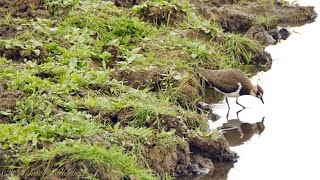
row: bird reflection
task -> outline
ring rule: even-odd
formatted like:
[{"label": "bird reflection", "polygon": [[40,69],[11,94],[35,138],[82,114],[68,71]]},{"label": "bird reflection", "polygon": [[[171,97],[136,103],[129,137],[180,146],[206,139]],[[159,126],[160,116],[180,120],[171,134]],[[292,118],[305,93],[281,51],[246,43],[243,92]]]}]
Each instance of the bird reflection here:
[{"label": "bird reflection", "polygon": [[222,131],[224,136],[229,144],[230,147],[238,146],[243,144],[247,141],[251,139],[255,134],[259,135],[263,132],[265,128],[264,123],[264,118],[265,120],[264,116],[260,122],[251,123],[243,122],[239,119],[233,119],[229,120],[220,127]]}]

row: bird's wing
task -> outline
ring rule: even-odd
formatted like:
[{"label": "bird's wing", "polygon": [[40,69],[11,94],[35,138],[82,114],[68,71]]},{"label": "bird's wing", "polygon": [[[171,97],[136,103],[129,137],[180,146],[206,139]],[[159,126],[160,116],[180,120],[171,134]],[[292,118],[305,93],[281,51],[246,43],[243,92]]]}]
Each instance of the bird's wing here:
[{"label": "bird's wing", "polygon": [[221,91],[228,93],[235,92],[239,87],[239,80],[238,82],[237,78],[232,78],[228,77],[228,75],[224,73],[217,73],[216,75],[211,78],[210,84]]}]

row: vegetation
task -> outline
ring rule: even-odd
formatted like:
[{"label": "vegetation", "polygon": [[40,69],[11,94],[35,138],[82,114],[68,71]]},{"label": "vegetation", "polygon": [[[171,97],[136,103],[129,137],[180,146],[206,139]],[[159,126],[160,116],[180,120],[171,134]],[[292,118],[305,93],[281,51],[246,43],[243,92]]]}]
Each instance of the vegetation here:
[{"label": "vegetation", "polygon": [[[170,179],[169,174],[152,171],[152,164],[145,159],[145,152],[148,148],[156,146],[171,148],[181,147],[186,141],[184,131],[168,127],[166,116],[175,117],[176,122],[182,122],[189,130],[196,131],[199,135],[214,140],[220,137],[219,132],[208,132],[206,114],[196,111],[196,103],[203,93],[204,84],[199,78],[195,68],[202,67],[214,69],[232,67],[250,63],[252,54],[261,48],[256,42],[239,35],[225,33],[217,22],[203,18],[195,13],[194,6],[187,1],[169,0],[148,1],[129,9],[118,7],[112,2],[99,0],[45,0],[45,6],[50,13],[51,18],[14,17],[11,11],[7,11],[6,17],[0,20],[0,27],[11,27],[15,29],[14,35],[3,33],[0,39],[0,95],[1,99],[0,108],[0,168],[13,170],[13,175],[53,175],[57,174],[116,179],[128,178],[132,179],[155,179],[157,174]],[[269,19],[259,22],[268,25]],[[9,100],[15,105],[8,105]]]},{"label": "vegetation", "polygon": [[277,20],[275,16],[272,16],[266,15],[264,16],[258,16],[255,20],[254,24],[259,25],[260,25],[264,26],[266,30],[270,30],[274,28],[276,25],[276,20]]}]

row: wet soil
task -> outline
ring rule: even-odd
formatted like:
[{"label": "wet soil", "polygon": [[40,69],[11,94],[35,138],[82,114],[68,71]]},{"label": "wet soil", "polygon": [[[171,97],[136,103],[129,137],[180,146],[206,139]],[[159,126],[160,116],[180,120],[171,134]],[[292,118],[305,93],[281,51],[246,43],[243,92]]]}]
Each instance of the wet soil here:
[{"label": "wet soil", "polygon": [[114,0],[115,5],[119,7],[131,8],[132,7],[135,5],[136,5],[140,2],[141,4],[141,0]]},{"label": "wet soil", "polygon": [[42,18],[48,18],[51,16],[49,11],[48,11],[44,0],[3,0],[1,1],[0,2],[0,16],[1,18],[5,17],[8,13],[12,13],[13,18],[14,17],[25,18],[33,18],[37,17]]},{"label": "wet soil", "polygon": [[1,110],[0,117],[0,124],[9,123],[9,120],[8,115],[16,106],[16,102],[23,97],[23,94],[21,92],[8,90],[6,84],[0,81],[0,112]]},{"label": "wet soil", "polygon": [[[203,137],[193,130],[189,129],[190,125],[185,123],[189,120],[183,120],[177,117],[165,114],[162,114],[158,120],[154,117],[152,117],[143,125],[147,127],[153,127],[151,129],[169,131],[174,130],[179,139],[177,142],[170,144],[149,143],[144,146],[142,161],[150,167],[155,170],[156,174],[161,178],[166,172],[177,176],[199,174],[203,171],[208,172],[214,170],[213,162],[219,161],[234,161],[238,158],[237,154],[229,149],[226,139],[221,135],[219,138]],[[135,112],[133,108],[129,107],[115,112],[108,113],[104,113],[94,107],[90,112],[94,115],[101,113],[101,124],[113,124],[120,123],[121,126],[127,126],[134,118]],[[199,121],[207,122],[207,119],[199,119]]]},{"label": "wet soil", "polygon": [[[163,150],[158,147],[149,152],[149,154],[157,159],[152,162],[150,166],[161,166],[160,169],[164,167],[160,164],[170,164],[172,165],[167,167],[169,171],[173,167],[175,168],[174,175],[186,175],[199,174],[204,168],[207,172],[214,170],[213,163],[215,161],[234,161],[238,158],[237,154],[229,149],[227,142],[222,136],[216,139],[210,137],[203,137],[193,130],[189,129],[187,125],[180,119],[176,117],[168,115],[161,115],[161,122],[160,126],[162,126],[164,130],[168,131],[172,129],[176,130],[177,135],[182,138],[180,143],[173,149],[168,149],[168,147],[163,147]],[[153,125],[155,129],[161,129],[157,125]],[[150,124],[156,124],[151,121]]]},{"label": "wet soil", "polygon": [[[208,19],[215,19],[222,26],[225,31],[231,32],[235,32],[243,34],[247,34],[248,37],[258,41],[266,45],[272,44],[273,41],[277,42],[278,39],[285,39],[289,36],[281,36],[282,32],[277,29],[278,26],[292,26],[305,24],[305,23],[314,21],[317,16],[314,7],[308,6],[303,6],[293,5],[286,3],[281,3],[280,1],[276,1],[274,5],[262,4],[255,2],[251,2],[249,1],[245,3],[239,4],[237,0],[233,1],[232,0],[228,1],[220,0],[208,1],[204,0],[200,1],[196,1],[190,0],[197,6],[198,12]],[[262,28],[253,27],[256,26],[256,22],[259,17],[267,17],[265,16],[272,17],[272,21],[268,22],[268,25]],[[263,57],[258,52],[258,57]]]},{"label": "wet soil", "polygon": [[147,87],[151,88],[151,90],[154,89],[152,90],[158,89],[160,81],[161,81],[163,77],[162,75],[164,70],[160,68],[156,67],[151,67],[153,68],[138,71],[124,70],[126,71],[120,70],[116,71],[113,75],[113,79],[114,78],[120,81],[124,81],[125,84],[131,87],[138,89],[143,89]]},{"label": "wet soil", "polygon": [[204,1],[193,1],[197,6],[199,13],[203,14],[207,18],[213,18],[217,20],[226,31],[239,32],[246,32],[251,26],[255,24],[254,22],[258,16],[271,16],[275,18],[274,27],[278,24],[284,23],[288,24],[302,23],[306,23],[306,21],[313,20],[315,19],[317,15],[313,7],[306,6],[288,5],[290,4],[284,5],[279,4],[271,5],[263,5],[256,2],[248,2],[245,4],[240,5],[230,4],[226,4],[219,6],[212,6],[212,2]]},{"label": "wet soil", "polygon": [[3,39],[9,39],[15,37],[17,35],[18,31],[16,27],[18,25],[1,25],[0,28],[0,37]]},{"label": "wet soil", "polygon": [[[35,61],[39,64],[42,62],[45,57],[49,56],[48,52],[44,49],[40,47],[32,51],[32,50],[23,49],[19,47],[15,47],[7,49],[8,48],[2,47],[4,48],[0,48],[0,57],[4,57],[4,58],[12,60],[17,63],[23,63],[25,59],[27,60],[31,60]],[[37,51],[39,52],[41,53],[37,53]]]},{"label": "wet soil", "polygon": [[141,17],[147,22],[154,23],[158,25],[164,24],[168,25],[172,25],[181,23],[186,15],[186,13],[181,10],[174,7],[168,6],[155,6],[151,3],[147,3],[147,7],[146,5],[140,12]]}]

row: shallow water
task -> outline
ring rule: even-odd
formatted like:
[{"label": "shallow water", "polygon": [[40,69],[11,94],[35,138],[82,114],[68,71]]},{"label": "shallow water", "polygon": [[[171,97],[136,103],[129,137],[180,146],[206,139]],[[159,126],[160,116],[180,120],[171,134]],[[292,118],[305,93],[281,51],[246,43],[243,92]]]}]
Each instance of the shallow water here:
[{"label": "shallow water", "polygon": [[[320,37],[320,21],[318,16],[315,23],[307,24],[301,27],[288,28],[292,34],[287,40],[283,41],[276,45],[270,46],[266,49],[272,56],[274,60],[271,70],[259,74],[253,78],[253,82],[260,78],[259,83],[263,88],[265,92],[264,96],[265,104],[263,105],[259,99],[249,96],[239,98],[239,102],[249,108],[240,111],[238,119],[236,112],[242,108],[230,99],[231,103],[231,109],[228,122],[225,117],[227,113],[227,104],[217,104],[213,110],[223,117],[210,125],[215,128],[220,127],[232,129],[229,133],[233,147],[230,148],[237,152],[240,157],[238,162],[233,164],[227,163],[215,166],[220,175],[210,175],[198,176],[193,179],[217,179],[240,180],[301,179],[320,179],[319,165],[320,161],[320,110],[319,106],[320,96],[318,95],[320,90],[320,49],[319,45]],[[320,11],[320,0],[299,0],[299,5],[311,5],[315,6],[319,17]],[[265,117],[263,122],[264,128],[261,126],[263,117]]]}]

